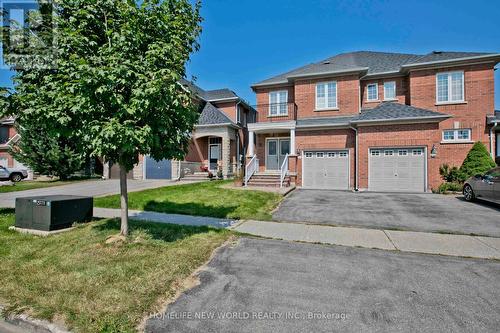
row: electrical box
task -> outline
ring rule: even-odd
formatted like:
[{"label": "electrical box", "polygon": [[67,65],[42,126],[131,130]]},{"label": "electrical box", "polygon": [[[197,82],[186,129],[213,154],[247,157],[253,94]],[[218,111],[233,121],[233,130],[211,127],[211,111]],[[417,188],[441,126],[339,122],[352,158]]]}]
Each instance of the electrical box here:
[{"label": "electrical box", "polygon": [[90,222],[93,216],[93,198],[89,197],[62,195],[54,195],[50,196],[42,196],[34,197],[16,198],[16,209],[15,207],[16,219],[15,226],[19,228],[40,230],[43,231],[49,231],[58,230],[71,227],[75,223]]}]

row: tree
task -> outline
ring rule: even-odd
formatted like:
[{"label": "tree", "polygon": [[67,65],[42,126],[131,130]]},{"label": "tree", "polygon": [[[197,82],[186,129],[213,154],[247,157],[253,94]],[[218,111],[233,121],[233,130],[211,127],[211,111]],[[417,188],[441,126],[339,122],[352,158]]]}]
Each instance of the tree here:
[{"label": "tree", "polygon": [[[73,151],[79,154],[103,157],[107,161],[120,164],[121,220],[121,234],[126,236],[128,232],[128,204],[126,175],[138,161],[138,155],[150,155],[155,159],[183,158],[187,150],[191,133],[198,116],[191,94],[179,84],[179,80],[185,77],[185,65],[191,53],[199,48],[197,40],[201,31],[200,2],[191,4],[189,0],[59,0],[53,2],[53,19],[57,27],[55,32],[57,43],[53,52],[56,56],[57,66],[21,66],[14,57],[10,64],[17,70],[14,79],[16,92],[15,99],[20,111],[17,120],[20,126],[35,121],[42,125],[40,135],[50,139],[67,140]],[[53,38],[45,29],[39,27],[30,33],[43,39]],[[27,46],[23,51],[28,54],[31,50]]]},{"label": "tree", "polygon": [[471,149],[463,162],[462,166],[460,167],[460,171],[462,179],[464,180],[468,178],[477,174],[482,174],[495,166],[495,164],[487,150],[484,144],[480,142],[476,142]]}]

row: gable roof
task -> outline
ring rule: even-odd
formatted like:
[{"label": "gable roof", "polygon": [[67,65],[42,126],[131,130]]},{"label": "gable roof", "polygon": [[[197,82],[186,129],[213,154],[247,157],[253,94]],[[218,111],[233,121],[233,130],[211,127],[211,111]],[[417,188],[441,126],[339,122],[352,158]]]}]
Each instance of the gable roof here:
[{"label": "gable roof", "polygon": [[209,102],[206,103],[201,113],[198,121],[198,125],[220,125],[224,124],[229,125],[236,125],[228,116]]},{"label": "gable roof", "polygon": [[500,54],[496,53],[460,52],[446,52],[434,51],[424,55],[380,52],[366,51],[358,51],[356,52],[345,53],[330,57],[321,61],[303,66],[293,70],[256,83],[252,87],[264,86],[278,84],[284,84],[289,82],[296,78],[343,74],[351,72],[360,74],[360,76],[373,76],[388,73],[397,73],[402,72],[406,68],[433,63],[456,61],[462,61],[474,59],[489,58],[499,63],[500,59]]},{"label": "gable roof", "polygon": [[182,85],[186,87],[195,94],[202,99],[206,101],[215,101],[227,99],[239,99],[239,96],[233,91],[227,88],[212,90],[205,90],[200,87],[193,82],[185,79],[181,79],[180,82]]}]

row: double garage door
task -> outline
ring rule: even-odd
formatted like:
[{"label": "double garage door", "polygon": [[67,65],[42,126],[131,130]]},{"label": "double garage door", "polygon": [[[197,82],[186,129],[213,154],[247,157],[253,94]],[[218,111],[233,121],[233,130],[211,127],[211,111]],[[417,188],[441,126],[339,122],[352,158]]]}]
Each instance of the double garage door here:
[{"label": "double garage door", "polygon": [[330,189],[344,190],[349,189],[349,151],[345,150],[339,151],[324,150],[326,151],[305,151],[303,159],[303,187],[307,188]]},{"label": "double garage door", "polygon": [[369,154],[369,190],[374,191],[420,192],[424,192],[426,188],[426,157],[424,148],[415,148],[404,147],[400,148],[392,148],[370,149]]}]

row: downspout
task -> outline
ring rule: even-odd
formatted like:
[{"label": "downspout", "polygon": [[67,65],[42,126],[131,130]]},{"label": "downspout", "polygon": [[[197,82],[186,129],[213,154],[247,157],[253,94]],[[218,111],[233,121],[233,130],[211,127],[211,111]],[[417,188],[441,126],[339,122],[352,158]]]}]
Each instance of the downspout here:
[{"label": "downspout", "polygon": [[[494,131],[498,125],[498,123],[496,120],[491,128],[490,126],[489,136],[490,140],[490,154],[493,160],[495,161],[495,147],[493,141],[494,141],[493,137],[494,138],[495,133]],[[498,154],[500,152],[497,152],[497,156]]]},{"label": "downspout", "polygon": [[[238,128],[236,135],[236,161],[237,165],[236,166],[238,174],[241,168],[240,151],[240,141],[239,130]],[[236,121],[238,124],[238,107],[240,103],[241,105],[241,100],[239,100],[236,104],[235,109],[236,107]],[[240,116],[240,124],[241,122],[241,114]]]},{"label": "downspout", "polygon": [[354,156],[355,162],[354,160],[355,174],[355,182],[354,191],[359,191],[358,184],[359,184],[358,179],[358,153],[359,149],[358,142],[358,131],[356,127],[350,126],[350,130],[351,128],[355,133],[355,149]]}]

